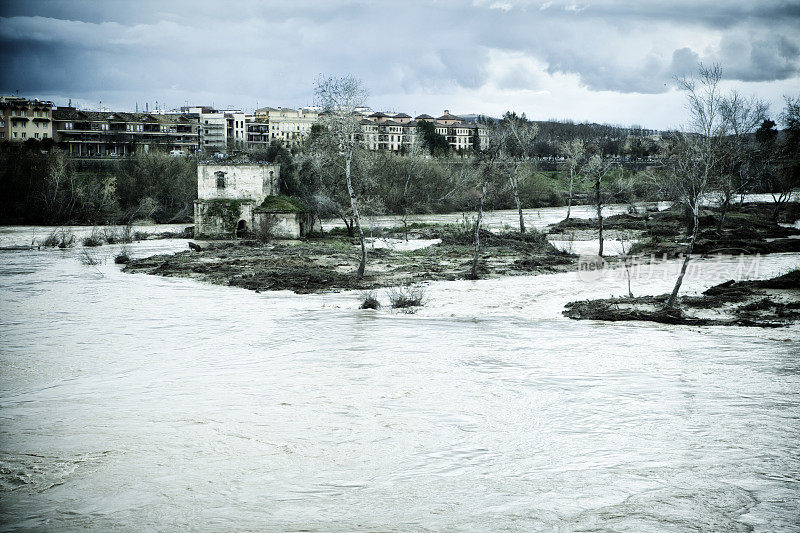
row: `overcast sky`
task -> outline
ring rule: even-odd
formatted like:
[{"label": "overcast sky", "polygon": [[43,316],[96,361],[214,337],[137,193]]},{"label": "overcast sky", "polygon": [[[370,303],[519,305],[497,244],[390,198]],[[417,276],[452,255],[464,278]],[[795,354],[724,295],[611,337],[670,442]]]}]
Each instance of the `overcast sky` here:
[{"label": "overcast sky", "polygon": [[445,108],[456,114],[477,113],[497,116],[510,109],[539,120],[554,118],[665,128],[678,127],[684,120],[683,97],[673,89],[674,76],[693,72],[698,62],[721,63],[728,87],[769,100],[773,115],[781,111],[783,95],[800,95],[800,0],[646,0],[625,2],[614,0],[574,2],[520,0],[428,1],[401,0],[392,2],[286,0],[282,2],[170,0],[0,0],[0,93],[51,99],[63,106],[69,98],[87,108],[107,107],[117,110],[133,110],[136,103],[172,107],[188,104],[253,109],[257,106],[296,106],[312,104],[314,81],[321,75],[355,75],[364,81],[372,108],[439,115]]}]

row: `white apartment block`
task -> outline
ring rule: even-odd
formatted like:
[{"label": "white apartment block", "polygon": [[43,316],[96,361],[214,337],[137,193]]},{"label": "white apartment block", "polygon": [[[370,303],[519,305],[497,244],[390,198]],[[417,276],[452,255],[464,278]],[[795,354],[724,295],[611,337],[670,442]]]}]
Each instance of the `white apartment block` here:
[{"label": "white apartment block", "polygon": [[[264,125],[268,127],[269,140],[278,140],[288,147],[301,145],[310,134],[312,125],[317,122],[319,114],[316,110],[309,108],[301,108],[297,109],[264,107],[256,110],[251,120],[252,123]],[[257,136],[253,136],[253,140],[248,138],[248,146],[263,142],[263,133],[259,131]]]},{"label": "white apartment block", "polygon": [[230,148],[236,148],[240,149],[246,147],[247,135],[247,116],[241,110],[216,110],[207,106],[196,106],[192,107],[183,107],[179,110],[171,113],[179,113],[197,118],[200,126],[199,135],[199,149],[206,153],[220,152],[225,153]]},{"label": "white apartment block", "polygon": [[373,150],[386,150],[396,152],[404,151],[414,142],[417,134],[417,124],[424,121],[434,123],[436,132],[444,136],[453,151],[462,152],[475,149],[476,140],[480,146],[485,146],[487,135],[485,126],[475,123],[469,123],[445,110],[444,114],[437,118],[425,114],[419,115],[414,118],[404,113],[389,113],[377,112],[367,115],[360,121],[364,143],[367,148]]}]

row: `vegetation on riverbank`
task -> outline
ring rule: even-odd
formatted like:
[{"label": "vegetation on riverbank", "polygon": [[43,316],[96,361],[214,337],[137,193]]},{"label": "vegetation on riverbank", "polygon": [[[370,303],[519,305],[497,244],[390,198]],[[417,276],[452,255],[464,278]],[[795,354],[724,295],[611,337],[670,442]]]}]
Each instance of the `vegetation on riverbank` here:
[{"label": "vegetation on riverbank", "polygon": [[85,161],[70,159],[65,152],[51,143],[34,141],[22,143],[0,142],[0,178],[4,185],[4,194],[0,196],[0,224],[99,224],[126,224],[140,219],[160,223],[190,222],[193,214],[193,202],[197,197],[197,177],[195,160],[154,151],[119,160],[97,161]]},{"label": "vegetation on riverbank", "polygon": [[768,327],[778,327],[800,323],[800,270],[794,270],[780,276],[765,280],[735,282],[731,280],[708,289],[700,296],[686,296],[679,298],[680,307],[666,307],[669,295],[617,298],[577,301],[566,304],[563,314],[569,318],[581,320],[622,321],[646,321],[670,324],[704,326],[717,325]]},{"label": "vegetation on riverbank", "polygon": [[[724,220],[720,223],[723,211],[720,206],[709,206],[702,208],[698,221],[699,229],[693,251],[695,255],[722,254],[745,254],[789,252],[800,252],[800,239],[790,237],[800,235],[800,228],[786,226],[800,219],[800,202],[790,202],[785,205],[776,221],[772,216],[774,208],[771,204],[759,203],[734,204],[725,208]],[[660,257],[674,258],[686,252],[688,241],[692,233],[693,217],[678,205],[665,210],[653,212],[635,212],[611,216],[603,219],[604,229],[626,233],[629,240],[635,240],[628,251],[629,255],[653,255]],[[569,218],[547,228],[550,234],[568,234],[575,231],[597,231],[597,219]]]},{"label": "vegetation on riverbank", "polygon": [[[129,261],[124,270],[128,272],[196,278],[211,283],[241,287],[257,291],[288,290],[303,293],[331,290],[356,289],[366,290],[417,283],[423,281],[466,279],[469,273],[473,256],[471,235],[457,226],[441,226],[424,228],[426,237],[435,233],[443,242],[419,249],[407,251],[380,249],[369,249],[370,268],[361,279],[354,274],[358,261],[352,239],[328,234],[303,241],[263,243],[258,241],[216,242],[207,243],[198,251],[186,251],[171,255],[161,255]],[[556,250],[543,236],[534,232],[526,234],[523,240],[517,233],[493,233],[486,231],[485,245],[479,257],[481,275],[486,277],[566,271],[574,268],[576,257]]]}]

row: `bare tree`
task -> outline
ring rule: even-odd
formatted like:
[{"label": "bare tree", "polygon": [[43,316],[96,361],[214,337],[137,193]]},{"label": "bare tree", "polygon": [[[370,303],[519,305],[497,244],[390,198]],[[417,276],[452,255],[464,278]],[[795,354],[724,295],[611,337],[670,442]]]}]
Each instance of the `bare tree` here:
[{"label": "bare tree", "polygon": [[746,192],[754,176],[753,168],[755,149],[752,135],[767,117],[768,104],[753,97],[745,98],[736,91],[732,91],[729,95],[720,100],[720,111],[726,130],[726,134],[724,138],[723,167],[719,173],[719,180],[714,185],[719,196],[720,212],[717,225],[717,231],[721,231],[728,208],[733,198]]},{"label": "bare tree", "polygon": [[699,219],[701,204],[710,186],[714,183],[720,172],[722,160],[721,144],[728,128],[722,109],[722,97],[719,86],[722,78],[721,68],[717,65],[710,67],[699,65],[698,78],[683,78],[678,80],[678,86],[686,95],[690,120],[688,127],[690,131],[676,134],[666,164],[666,185],[672,196],[684,205],[692,214],[692,232],[678,277],[666,305],[667,310],[674,307],[694,246],[699,230]]},{"label": "bare tree", "polygon": [[594,182],[595,201],[598,223],[598,236],[599,248],[598,255],[602,257],[604,252],[603,223],[602,208],[604,204],[604,200],[601,187],[603,179],[605,178],[612,168],[612,162],[604,161],[600,155],[593,155],[585,165],[583,173]]},{"label": "bare tree", "polygon": [[535,123],[528,121],[524,113],[520,117],[510,111],[505,113],[502,120],[491,130],[491,134],[496,137],[495,141],[499,147],[498,157],[508,166],[508,176],[515,202],[518,212],[520,233],[526,232],[519,192],[519,181],[522,168],[534,161],[534,145],[538,132],[538,128]]},{"label": "bare tree", "polygon": [[773,180],[769,185],[775,205],[773,219],[778,220],[780,209],[791,199],[793,191],[800,186],[800,96],[794,97],[784,97],[785,105],[779,117],[781,122],[785,129],[784,134],[779,146],[779,152],[780,163],[773,175]]},{"label": "bare tree", "polygon": [[489,137],[488,146],[479,152],[479,156],[476,161],[476,165],[481,166],[481,193],[479,204],[478,214],[475,225],[474,238],[474,252],[472,266],[470,275],[470,279],[478,279],[478,270],[480,246],[480,233],[484,207],[489,181],[492,175],[495,163],[500,154],[501,148],[501,138],[497,137]]},{"label": "bare tree", "polygon": [[327,143],[322,143],[337,156],[339,163],[343,168],[353,217],[359,236],[361,251],[361,257],[357,273],[358,278],[363,277],[366,264],[366,252],[365,239],[359,215],[357,198],[352,179],[351,172],[354,159],[358,157],[361,147],[360,115],[355,111],[366,104],[367,94],[360,80],[352,76],[319,78],[315,87],[315,103],[322,108],[320,122],[324,129],[323,137],[327,137]]},{"label": "bare tree", "polygon": [[561,148],[567,159],[570,175],[570,180],[568,202],[568,207],[566,219],[569,219],[571,215],[571,208],[573,197],[573,192],[575,171],[584,159],[586,151],[583,141],[577,139],[563,143]]},{"label": "bare tree", "polygon": [[405,178],[403,190],[403,211],[401,219],[403,223],[405,240],[408,241],[408,222],[410,198],[410,191],[412,180],[418,171],[418,167],[424,154],[425,150],[423,146],[421,136],[413,130],[411,134],[404,137],[404,141],[407,146],[405,157]]}]

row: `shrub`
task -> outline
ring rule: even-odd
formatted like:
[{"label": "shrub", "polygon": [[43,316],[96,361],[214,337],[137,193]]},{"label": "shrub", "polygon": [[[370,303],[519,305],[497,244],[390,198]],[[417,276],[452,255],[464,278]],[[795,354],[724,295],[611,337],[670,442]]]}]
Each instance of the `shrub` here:
[{"label": "shrub", "polygon": [[265,216],[261,218],[261,224],[256,227],[254,234],[256,239],[261,242],[266,243],[274,239],[275,235],[275,230],[277,226],[277,219],[272,216]]},{"label": "shrub", "polygon": [[126,225],[123,229],[107,227],[103,231],[103,237],[108,244],[125,243],[130,243],[133,239],[130,225]]},{"label": "shrub", "polygon": [[75,241],[75,236],[71,231],[63,228],[59,228],[52,231],[41,244],[46,247],[68,248],[73,246]]},{"label": "shrub", "polygon": [[103,245],[103,239],[102,237],[96,228],[93,228],[91,234],[83,239],[82,243],[86,247],[95,247]]},{"label": "shrub", "polygon": [[402,287],[388,289],[387,294],[392,308],[401,309],[423,306],[427,301],[425,290],[423,286],[404,286]]},{"label": "shrub", "polygon": [[80,253],[78,257],[79,261],[84,265],[89,266],[95,266],[103,263],[103,259],[98,253],[87,248],[83,248]]},{"label": "shrub", "polygon": [[118,255],[115,256],[114,262],[117,264],[125,264],[131,261],[130,253],[130,249],[127,247],[123,247]]},{"label": "shrub", "polygon": [[364,299],[361,305],[360,304],[360,309],[372,309],[376,310],[380,308],[380,303],[377,298],[374,292],[370,291],[364,295]]}]

